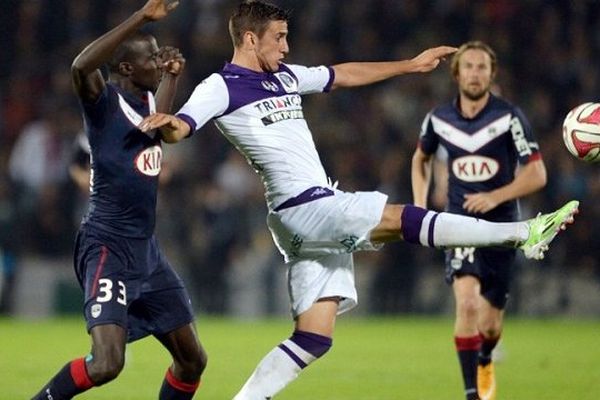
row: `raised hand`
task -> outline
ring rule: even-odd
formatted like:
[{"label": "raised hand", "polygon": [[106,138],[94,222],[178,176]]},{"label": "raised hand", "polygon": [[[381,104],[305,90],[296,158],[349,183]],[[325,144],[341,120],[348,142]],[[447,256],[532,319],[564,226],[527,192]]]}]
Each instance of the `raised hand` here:
[{"label": "raised hand", "polygon": [[150,0],[142,7],[141,11],[144,17],[148,20],[155,21],[163,18],[167,15],[179,5],[179,1],[154,0]]},{"label": "raised hand", "polygon": [[163,73],[167,73],[176,76],[180,75],[184,69],[186,60],[180,52],[179,49],[169,46],[164,46],[159,49],[158,57]]},{"label": "raised hand", "polygon": [[439,64],[441,60],[445,59],[445,57],[457,51],[458,49],[454,47],[448,46],[438,46],[440,47],[431,48],[424,51],[412,59],[410,60],[414,65],[414,72],[428,72],[436,68]]}]

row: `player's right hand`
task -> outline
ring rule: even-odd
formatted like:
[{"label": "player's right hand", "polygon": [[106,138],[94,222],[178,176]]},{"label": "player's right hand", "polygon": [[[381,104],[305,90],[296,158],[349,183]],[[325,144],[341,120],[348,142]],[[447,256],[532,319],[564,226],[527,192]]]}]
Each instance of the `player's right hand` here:
[{"label": "player's right hand", "polygon": [[444,60],[446,56],[448,56],[459,50],[455,47],[447,46],[439,46],[439,47],[427,49],[412,59],[410,60],[413,64],[414,72],[429,72],[437,67],[441,60]]},{"label": "player's right hand", "polygon": [[143,7],[141,10],[145,18],[151,21],[155,21],[163,18],[178,6],[179,1],[155,0],[149,0]]},{"label": "player's right hand", "polygon": [[162,141],[168,143],[176,143],[189,135],[190,131],[190,126],[182,120],[175,116],[162,113],[154,113],[144,118],[142,122],[138,126],[141,131],[145,133],[157,128],[160,133]]},{"label": "player's right hand", "polygon": [[147,132],[154,129],[161,128],[172,129],[176,128],[176,122],[177,118],[172,115],[161,113],[154,113],[144,118],[138,127],[143,132]]}]

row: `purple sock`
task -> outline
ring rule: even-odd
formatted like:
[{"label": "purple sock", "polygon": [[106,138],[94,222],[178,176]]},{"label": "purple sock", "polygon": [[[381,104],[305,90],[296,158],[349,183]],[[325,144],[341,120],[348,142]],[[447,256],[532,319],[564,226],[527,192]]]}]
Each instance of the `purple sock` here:
[{"label": "purple sock", "polygon": [[278,347],[288,355],[300,368],[304,368],[309,364],[327,352],[332,347],[332,339],[328,337],[309,332],[296,330],[289,339],[281,343]]},{"label": "purple sock", "polygon": [[[414,206],[410,205],[405,205],[401,217],[401,229],[404,240],[409,243],[418,244],[425,246],[434,247],[433,235],[435,223],[438,213]],[[423,226],[425,223],[427,227],[427,231],[422,234]]]}]

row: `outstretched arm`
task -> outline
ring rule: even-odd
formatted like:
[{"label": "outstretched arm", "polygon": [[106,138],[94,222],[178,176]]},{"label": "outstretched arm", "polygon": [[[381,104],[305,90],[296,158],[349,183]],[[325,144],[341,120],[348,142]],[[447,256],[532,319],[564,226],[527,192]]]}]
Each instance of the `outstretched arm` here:
[{"label": "outstretched arm", "polygon": [[103,91],[105,83],[99,69],[102,65],[109,61],[112,54],[119,44],[144,24],[150,21],[155,21],[163,18],[178,5],[178,1],[154,0],[149,0],[144,6],[119,25],[91,43],[76,57],[72,64],[71,68],[73,85],[79,97],[86,101],[91,102],[95,101]]},{"label": "outstretched arm", "polygon": [[435,48],[427,49],[415,57],[409,60],[382,62],[353,62],[334,65],[335,79],[332,88],[359,86],[366,85],[377,82],[396,76],[408,73],[423,72],[428,72],[436,68],[442,59],[455,52],[458,48],[447,46],[441,46]]},{"label": "outstretched arm", "polygon": [[181,119],[173,115],[161,113],[155,113],[146,117],[139,126],[139,129],[143,132],[148,132],[154,129],[159,129],[163,141],[167,143],[176,143],[189,135],[191,129],[189,125]]}]

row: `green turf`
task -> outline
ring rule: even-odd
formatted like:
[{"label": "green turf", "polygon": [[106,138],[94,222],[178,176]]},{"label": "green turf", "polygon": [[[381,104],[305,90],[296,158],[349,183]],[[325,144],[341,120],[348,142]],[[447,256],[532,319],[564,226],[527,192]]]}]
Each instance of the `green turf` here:
[{"label": "green turf", "polygon": [[[339,321],[332,351],[301,374],[277,399],[376,400],[400,399],[413,400],[462,400],[462,389],[451,334],[452,321],[447,319],[403,318],[379,319],[359,319],[343,316]],[[503,345],[503,359],[497,365],[499,388],[498,400],[542,399],[547,400],[600,400],[600,321],[546,320],[513,320],[507,321]],[[75,318],[34,322],[0,319],[0,399],[28,399],[67,361],[88,352],[89,342],[81,320]],[[281,320],[252,322],[200,318],[199,329],[201,338],[209,353],[209,365],[196,399],[231,399],[264,354],[290,333],[291,322]],[[129,345],[125,369],[117,380],[80,396],[76,399],[115,400],[155,399],[169,359],[165,351],[151,338]]]}]

